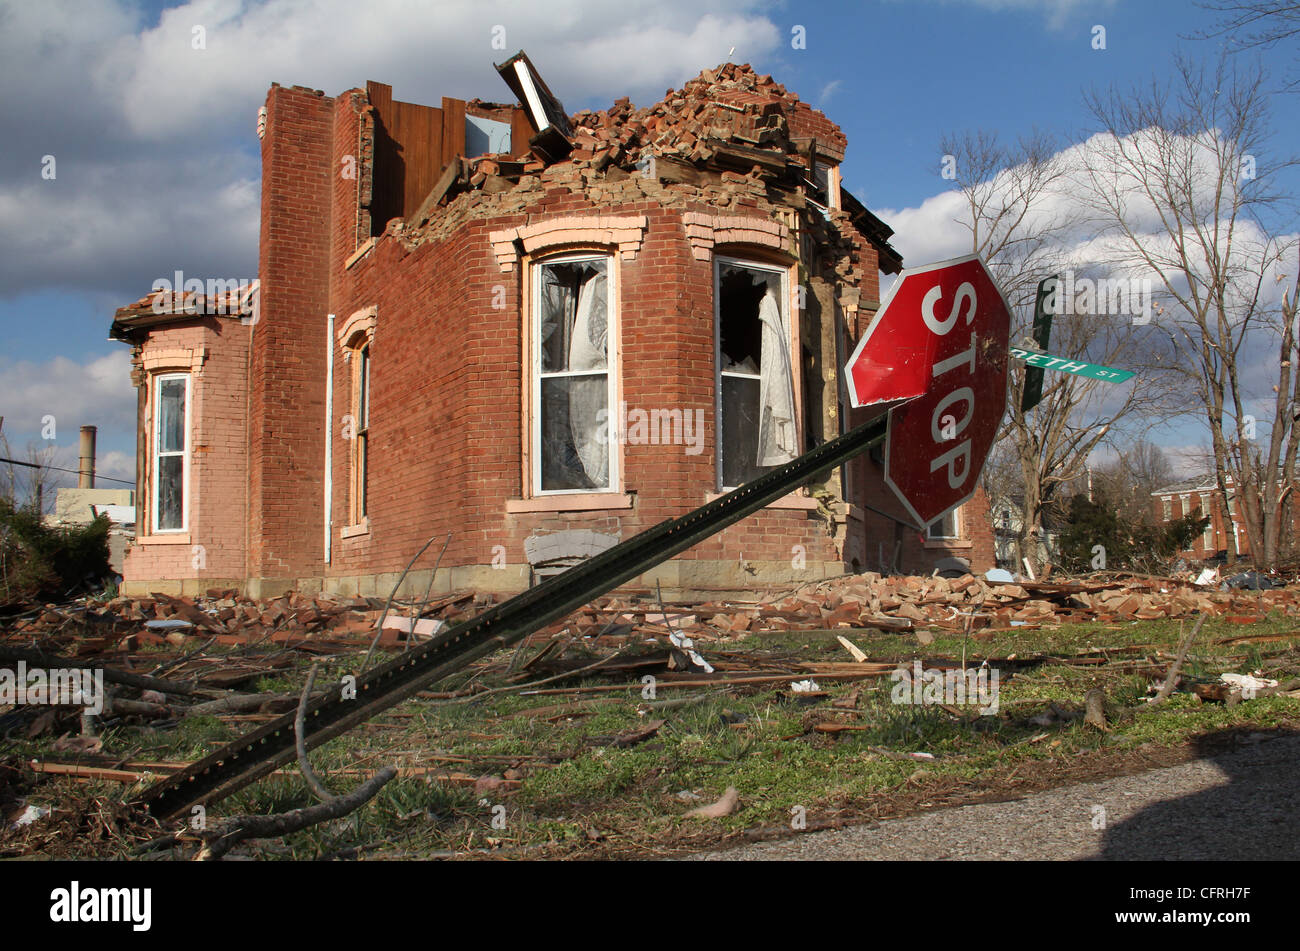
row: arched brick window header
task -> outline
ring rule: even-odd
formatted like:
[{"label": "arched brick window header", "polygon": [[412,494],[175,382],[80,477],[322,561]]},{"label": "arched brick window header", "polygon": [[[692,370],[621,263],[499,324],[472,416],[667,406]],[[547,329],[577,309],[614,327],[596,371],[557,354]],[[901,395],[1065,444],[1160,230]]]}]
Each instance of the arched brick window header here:
[{"label": "arched brick window header", "polygon": [[749,244],[781,250],[788,248],[790,240],[790,229],[782,222],[766,218],[743,216],[712,215],[696,212],[688,212],[681,217],[692,248],[692,254],[698,260],[708,260],[715,246],[721,244]]},{"label": "arched brick window header", "polygon": [[347,318],[337,332],[337,337],[340,347],[346,351],[358,349],[372,342],[377,321],[376,317],[377,307],[373,305],[357,311]]},{"label": "arched brick window header", "polygon": [[644,215],[619,217],[602,215],[565,217],[490,233],[489,237],[499,267],[502,272],[510,272],[518,260],[517,242],[522,243],[525,252],[531,254],[568,245],[617,245],[623,260],[633,260],[640,249],[648,222]]}]

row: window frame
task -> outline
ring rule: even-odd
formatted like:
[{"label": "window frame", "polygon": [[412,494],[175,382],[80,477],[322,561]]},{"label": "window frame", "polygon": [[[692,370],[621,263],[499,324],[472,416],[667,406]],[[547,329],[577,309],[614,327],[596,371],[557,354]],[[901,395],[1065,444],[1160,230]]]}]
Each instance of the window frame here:
[{"label": "window frame", "polygon": [[[963,507],[959,506],[947,515],[926,526],[925,540],[932,542],[959,540],[963,537],[961,533],[962,526],[961,511]],[[942,529],[942,523],[950,516],[952,520],[953,534],[949,535],[936,535],[932,533],[936,525]]]},{"label": "window frame", "polygon": [[[524,467],[527,483],[526,496],[534,499],[566,496],[617,495],[622,492],[621,426],[620,413],[621,375],[621,322],[618,310],[619,292],[618,254],[607,248],[571,248],[560,252],[540,254],[527,261],[528,286],[526,319],[528,346],[527,366],[529,406],[526,415],[527,461]],[[542,379],[600,375],[600,371],[543,371],[541,338],[542,320],[542,269],[548,266],[596,261],[605,264],[607,302],[606,349],[605,360],[608,456],[608,484],[604,487],[583,487],[563,489],[544,489],[542,479]]]},{"label": "window frame", "polygon": [[371,340],[367,336],[351,350],[351,414],[353,418],[353,431],[349,456],[350,467],[349,490],[349,525],[354,526],[366,524],[368,516],[368,471],[369,425],[371,385]]},{"label": "window frame", "polygon": [[[715,472],[714,489],[721,494],[731,491],[738,487],[724,484],[723,446],[725,430],[722,408],[722,382],[723,376],[721,350],[721,302],[720,285],[722,268],[727,265],[737,266],[780,274],[782,283],[783,317],[787,324],[787,345],[790,356],[794,409],[795,447],[802,447],[804,438],[802,381],[800,371],[800,347],[796,313],[793,297],[795,284],[793,276],[794,265],[774,262],[756,255],[744,256],[733,253],[714,253],[712,271],[714,348]],[[761,379],[761,375],[727,373],[728,376],[749,379]]]},{"label": "window frame", "polygon": [[[150,430],[149,462],[150,466],[150,535],[182,535],[188,532],[191,502],[190,487],[192,444],[192,374],[187,372],[162,372],[153,374],[150,393],[152,416]],[[178,452],[173,450],[164,454],[160,449],[161,441],[161,391],[163,383],[174,380],[184,380],[184,413],[183,417],[184,449]],[[160,528],[159,461],[164,455],[171,457],[181,456],[182,461],[181,525],[176,528]]]}]

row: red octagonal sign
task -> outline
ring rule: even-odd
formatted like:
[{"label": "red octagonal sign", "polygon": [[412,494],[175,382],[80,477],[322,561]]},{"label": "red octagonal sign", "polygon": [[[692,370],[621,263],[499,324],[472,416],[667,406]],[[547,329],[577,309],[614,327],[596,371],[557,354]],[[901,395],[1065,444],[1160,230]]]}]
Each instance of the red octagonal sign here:
[{"label": "red octagonal sign", "polygon": [[904,400],[890,409],[885,458],[885,480],[921,525],[931,524],[972,496],[1005,409],[1011,310],[978,254],[919,268],[904,270],[846,366],[852,404],[859,407]]}]

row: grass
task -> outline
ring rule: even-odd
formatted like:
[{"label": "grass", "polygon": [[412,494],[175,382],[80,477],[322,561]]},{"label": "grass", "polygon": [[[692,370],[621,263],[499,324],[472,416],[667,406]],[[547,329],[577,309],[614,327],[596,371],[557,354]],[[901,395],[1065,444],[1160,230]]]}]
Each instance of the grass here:
[{"label": "grass", "polygon": [[[497,778],[511,768],[523,776],[517,788],[483,790],[419,776],[397,778],[360,812],[275,841],[248,845],[250,853],[269,858],[316,858],[359,846],[375,857],[505,854],[523,856],[626,856],[670,853],[789,827],[792,815],[804,813],[810,826],[903,812],[1028,781],[1041,784],[1128,765],[1135,751],[1177,751],[1197,737],[1236,729],[1269,730],[1300,726],[1300,701],[1268,696],[1228,707],[1178,692],[1159,708],[1146,705],[1152,674],[1127,667],[1159,652],[1164,664],[1177,649],[1181,625],[1175,620],[1116,625],[1086,624],[1000,633],[986,640],[941,633],[924,648],[913,637],[872,631],[846,632],[871,660],[904,663],[925,658],[1012,659],[1022,666],[1002,672],[997,715],[981,716],[976,708],[892,703],[890,678],[821,685],[830,696],[809,702],[784,686],[741,689],[684,706],[645,710],[639,686],[589,696],[494,694],[473,702],[411,701],[311,753],[314,767],[337,792],[353,787],[367,773],[389,763]],[[1191,649],[1184,676],[1212,681],[1222,672],[1264,670],[1265,676],[1284,681],[1300,672],[1300,635],[1293,619],[1277,613],[1249,626],[1211,618]],[[105,750],[139,760],[186,760],[199,758],[246,727],[200,717],[167,731],[123,727],[105,735]],[[847,661],[836,632],[758,633],[725,648],[757,658]],[[313,802],[295,771],[263,780],[211,808],[210,817],[289,810]],[[1098,732],[1078,719],[1035,721],[1053,708],[1077,712],[1092,686],[1106,691],[1111,731]],[[739,790],[740,807],[727,818],[703,821],[685,816],[689,808],[716,800],[729,785]],[[261,679],[260,690],[296,692],[305,680],[304,667]],[[609,744],[617,736],[640,730],[653,718],[665,721],[654,737],[626,748]],[[1082,667],[1059,660],[1102,647],[1115,652],[1109,665]],[[1231,645],[1215,644],[1226,636],[1292,633],[1287,641]],[[861,728],[835,734],[812,731],[813,724],[830,721]],[[69,783],[47,783],[30,797],[38,803]],[[37,756],[48,741],[19,741],[23,754]],[[857,691],[853,710],[831,705]],[[688,697],[688,691],[662,690],[658,699]],[[105,854],[102,844],[87,843],[86,854]],[[492,676],[482,675],[483,686],[500,686]],[[573,702],[570,716],[555,708]]]}]

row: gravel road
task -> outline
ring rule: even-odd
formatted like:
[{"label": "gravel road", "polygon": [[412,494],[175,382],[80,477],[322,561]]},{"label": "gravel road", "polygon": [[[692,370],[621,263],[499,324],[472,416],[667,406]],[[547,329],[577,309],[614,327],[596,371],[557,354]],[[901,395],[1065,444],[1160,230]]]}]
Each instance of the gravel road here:
[{"label": "gravel road", "polygon": [[1015,801],[950,808],[864,826],[810,833],[691,857],[704,860],[1119,860],[1300,859],[1300,828],[1295,811],[1300,792],[1300,737],[1269,739],[1262,737],[1243,749],[1135,775],[1049,790]]}]

